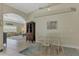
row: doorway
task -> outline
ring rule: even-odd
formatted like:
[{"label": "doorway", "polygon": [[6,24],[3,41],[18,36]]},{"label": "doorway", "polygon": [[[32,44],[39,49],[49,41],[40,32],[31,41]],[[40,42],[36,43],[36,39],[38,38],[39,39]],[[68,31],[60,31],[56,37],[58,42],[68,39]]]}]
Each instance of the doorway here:
[{"label": "doorway", "polygon": [[[4,44],[4,48],[10,49],[10,48],[13,48],[13,49],[19,47],[17,45],[19,45],[19,43],[18,42],[20,42],[22,40],[24,42],[24,40],[26,40],[25,37],[23,37],[23,34],[25,34],[27,32],[25,31],[26,29],[25,30],[26,22],[25,19],[22,16],[19,15],[14,13],[5,13],[5,14],[3,14],[3,21],[4,23],[3,23],[3,44]],[[24,29],[24,30],[23,29]],[[16,45],[16,46],[15,46]],[[12,47],[13,46],[13,47]]]}]

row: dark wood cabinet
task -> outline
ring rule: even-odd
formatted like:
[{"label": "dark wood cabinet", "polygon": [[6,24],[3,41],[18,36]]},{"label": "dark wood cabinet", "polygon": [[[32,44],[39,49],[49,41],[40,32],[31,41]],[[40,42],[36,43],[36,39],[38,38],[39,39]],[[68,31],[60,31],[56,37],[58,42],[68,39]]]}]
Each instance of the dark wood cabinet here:
[{"label": "dark wood cabinet", "polygon": [[27,41],[35,42],[35,22],[30,22],[26,24],[27,28],[26,26],[27,30],[26,31],[27,33],[26,37],[26,41],[29,40]]},{"label": "dark wood cabinet", "polygon": [[3,44],[7,44],[7,33],[3,33]]}]

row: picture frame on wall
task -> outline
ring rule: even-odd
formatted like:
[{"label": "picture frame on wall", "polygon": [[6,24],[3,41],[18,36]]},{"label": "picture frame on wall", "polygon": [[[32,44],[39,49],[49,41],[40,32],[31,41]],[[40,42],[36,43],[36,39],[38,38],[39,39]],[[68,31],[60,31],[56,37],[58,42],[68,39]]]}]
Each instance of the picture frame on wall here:
[{"label": "picture frame on wall", "polygon": [[50,21],[48,22],[47,23],[47,29],[49,30],[53,29],[57,29],[57,21]]}]

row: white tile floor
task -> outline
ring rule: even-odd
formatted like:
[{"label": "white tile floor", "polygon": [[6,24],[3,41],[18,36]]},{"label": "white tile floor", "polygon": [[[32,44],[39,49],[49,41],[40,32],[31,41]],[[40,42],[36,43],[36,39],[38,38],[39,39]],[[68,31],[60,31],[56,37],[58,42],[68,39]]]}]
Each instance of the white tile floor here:
[{"label": "white tile floor", "polygon": [[[5,51],[1,52],[0,51],[0,56],[26,56],[20,53],[19,52],[28,47],[32,44],[30,43],[29,45],[29,41],[27,44],[26,42],[26,38],[21,36],[16,36],[12,37],[9,37],[7,40],[7,48],[3,50]],[[65,47],[66,51],[65,50],[67,56],[68,55],[79,55],[79,53],[77,53],[79,50],[77,51],[72,49],[72,47],[69,51],[69,48],[66,49]],[[73,51],[75,53],[70,53],[70,51],[72,52]]]},{"label": "white tile floor", "polygon": [[13,36],[15,37],[11,37],[7,39],[7,48],[3,50],[5,51],[1,52],[0,51],[0,55],[3,56],[25,56],[19,53],[19,52],[29,46],[29,44],[27,44],[24,37],[20,36]]}]

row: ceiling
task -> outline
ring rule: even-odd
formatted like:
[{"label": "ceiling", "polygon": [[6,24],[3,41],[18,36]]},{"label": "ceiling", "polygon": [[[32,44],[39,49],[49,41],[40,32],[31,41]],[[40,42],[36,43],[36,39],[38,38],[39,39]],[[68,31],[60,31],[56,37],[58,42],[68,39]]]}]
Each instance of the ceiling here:
[{"label": "ceiling", "polygon": [[57,5],[57,3],[8,3],[6,4],[17,9],[26,13],[27,14],[33,12],[33,11],[45,8],[48,8],[46,7]]}]

